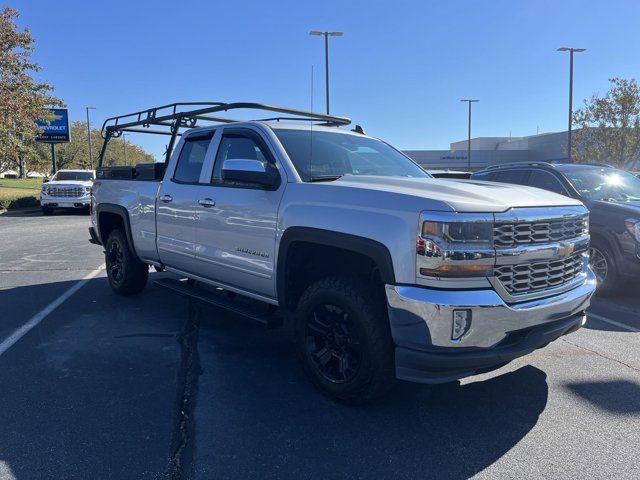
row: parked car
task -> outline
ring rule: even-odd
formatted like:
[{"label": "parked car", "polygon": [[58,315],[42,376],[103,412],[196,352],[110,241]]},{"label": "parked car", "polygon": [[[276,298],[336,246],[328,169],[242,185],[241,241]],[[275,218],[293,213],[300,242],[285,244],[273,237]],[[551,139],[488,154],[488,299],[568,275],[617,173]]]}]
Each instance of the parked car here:
[{"label": "parked car", "polygon": [[428,174],[435,178],[458,179],[470,179],[472,172],[463,171],[447,170],[426,170]]},{"label": "parked car", "polygon": [[640,179],[626,171],[599,164],[586,164],[546,163],[536,162],[493,166],[473,175],[473,179],[532,186],[571,197],[581,201],[587,206],[590,212],[590,231],[591,237],[590,258],[591,266],[597,278],[600,292],[605,293],[613,291],[620,282],[629,277],[636,283],[640,277]]},{"label": "parked car", "polygon": [[88,211],[90,204],[90,193],[93,182],[95,178],[95,172],[92,170],[80,170],[64,169],[57,171],[51,179],[44,179],[43,184],[41,189],[40,200],[42,211],[44,215],[51,215],[55,209],[84,209]]},{"label": "parked car", "polygon": [[[191,280],[163,279],[156,283],[197,301],[209,303],[274,327],[282,317],[292,320],[296,348],[310,380],[323,393],[340,401],[361,403],[385,393],[397,379],[426,383],[443,383],[495,369],[581,327],[596,283],[586,260],[588,211],[578,200],[532,188],[458,180],[433,179],[412,160],[383,141],[339,127],[350,123],[350,119],[252,103],[212,103],[201,106],[175,104],[111,118],[102,130],[106,142],[124,132],[153,127],[152,132],[163,128],[171,132],[165,170],[144,166],[128,168],[99,167],[93,189],[91,240],[103,246],[109,283],[115,293],[129,296],[145,289],[150,264]],[[181,126],[192,126],[242,108],[267,110],[272,118],[245,122],[229,122],[184,130],[175,149],[171,149]],[[540,232],[540,226],[556,225],[558,234]]]}]

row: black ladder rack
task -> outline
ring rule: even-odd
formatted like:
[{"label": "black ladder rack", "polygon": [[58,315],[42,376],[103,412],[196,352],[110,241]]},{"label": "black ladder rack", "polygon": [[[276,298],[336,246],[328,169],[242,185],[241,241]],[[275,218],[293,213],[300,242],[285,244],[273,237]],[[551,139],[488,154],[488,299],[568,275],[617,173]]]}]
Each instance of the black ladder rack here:
[{"label": "black ladder rack", "polygon": [[[102,166],[109,139],[120,137],[123,132],[128,132],[167,135],[171,137],[165,155],[165,163],[170,158],[175,142],[176,136],[180,135],[180,129],[223,123],[229,123],[243,121],[239,119],[232,119],[211,114],[236,110],[257,110],[287,115],[287,117],[273,117],[255,120],[259,121],[280,120],[292,120],[316,122],[321,125],[328,126],[343,126],[352,123],[349,118],[259,103],[247,102],[226,103],[222,102],[183,102],[164,105],[106,119],[102,126],[102,135],[104,140],[99,157],[99,166]],[[151,126],[157,127],[151,130]]]}]

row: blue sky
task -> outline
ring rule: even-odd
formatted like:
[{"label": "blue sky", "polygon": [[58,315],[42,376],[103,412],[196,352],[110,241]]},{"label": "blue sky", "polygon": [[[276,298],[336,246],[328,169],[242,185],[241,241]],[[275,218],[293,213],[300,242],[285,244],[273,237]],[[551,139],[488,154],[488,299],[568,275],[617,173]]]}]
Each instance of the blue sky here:
[{"label": "blue sky", "polygon": [[20,25],[28,26],[37,40],[35,58],[43,68],[39,75],[56,86],[56,93],[69,105],[71,119],[83,119],[85,105],[96,106],[91,122],[97,124],[108,116],[175,101],[257,101],[308,109],[311,103],[310,86],[312,64],[315,71],[313,110],[324,110],[324,52],[321,38],[307,35],[312,29],[344,31],[345,35],[331,42],[332,113],[347,115],[371,134],[380,137],[403,149],[447,149],[450,142],[466,138],[467,110],[459,98],[472,97],[482,100],[474,106],[473,136],[518,136],[566,129],[568,93],[568,55],[555,50],[564,45],[589,49],[575,58],[574,104],[581,105],[584,98],[607,89],[609,77],[639,78],[640,74],[640,37],[637,24],[640,17],[640,2],[634,1],[413,1],[190,1],[78,1],[10,0],[4,3],[21,11]]}]

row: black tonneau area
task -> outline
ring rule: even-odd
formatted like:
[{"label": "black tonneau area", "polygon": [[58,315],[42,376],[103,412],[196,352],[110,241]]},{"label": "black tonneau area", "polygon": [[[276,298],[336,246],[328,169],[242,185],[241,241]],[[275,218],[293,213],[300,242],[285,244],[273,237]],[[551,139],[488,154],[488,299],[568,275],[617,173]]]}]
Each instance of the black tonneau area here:
[{"label": "black tonneau area", "polygon": [[96,170],[96,178],[102,180],[129,180],[152,181],[159,181],[163,179],[166,168],[166,163],[155,162],[157,163],[140,163],[135,166],[112,166],[98,167]]}]

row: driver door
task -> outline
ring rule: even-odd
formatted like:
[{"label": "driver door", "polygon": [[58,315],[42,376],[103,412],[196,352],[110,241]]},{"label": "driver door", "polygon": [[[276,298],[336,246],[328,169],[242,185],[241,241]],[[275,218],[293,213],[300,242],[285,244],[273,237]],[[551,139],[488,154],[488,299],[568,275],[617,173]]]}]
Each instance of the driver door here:
[{"label": "driver door", "polygon": [[[275,297],[275,248],[279,205],[286,185],[286,177],[265,140],[257,131],[248,128],[228,127],[222,131],[208,185],[197,185],[198,195],[196,231],[196,251],[198,274],[214,281],[271,298]],[[266,189],[257,185],[233,183],[222,179],[222,166],[224,161],[234,159],[268,161],[277,167],[281,180],[277,189]]]}]

